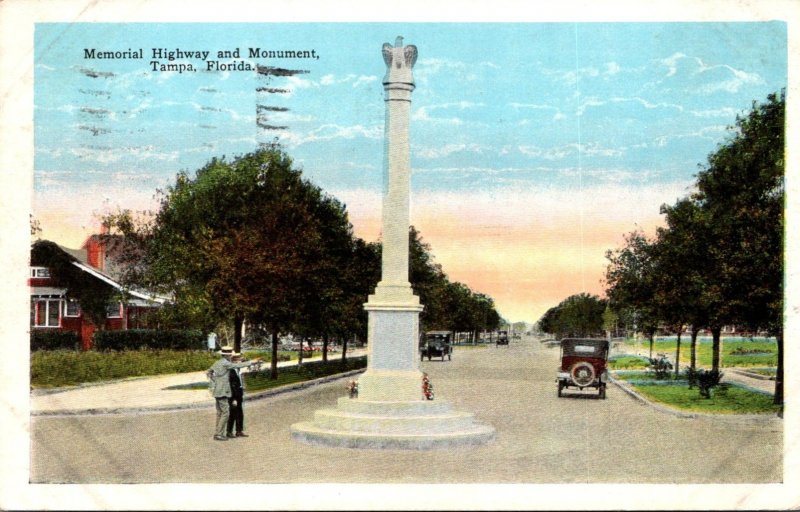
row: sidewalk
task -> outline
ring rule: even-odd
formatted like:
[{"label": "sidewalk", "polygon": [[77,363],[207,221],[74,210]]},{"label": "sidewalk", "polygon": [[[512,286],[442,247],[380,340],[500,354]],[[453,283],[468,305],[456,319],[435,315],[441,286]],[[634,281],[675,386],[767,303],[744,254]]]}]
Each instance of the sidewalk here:
[{"label": "sidewalk", "polygon": [[[205,371],[145,377],[138,377],[117,381],[93,384],[56,390],[34,391],[31,395],[31,415],[75,415],[129,413],[213,407],[214,402],[205,386],[200,389],[168,389],[172,387],[207,382]],[[267,390],[250,394],[246,393],[245,400],[256,398],[265,394],[274,394],[276,390]],[[366,349],[348,350],[348,358],[366,355]],[[298,363],[294,361],[278,362],[279,367],[293,366]],[[321,361],[321,354],[304,360],[304,362]],[[306,387],[310,383],[299,383],[291,388]],[[340,354],[329,354],[329,360],[340,358]],[[325,381],[340,377],[330,376]]]}]

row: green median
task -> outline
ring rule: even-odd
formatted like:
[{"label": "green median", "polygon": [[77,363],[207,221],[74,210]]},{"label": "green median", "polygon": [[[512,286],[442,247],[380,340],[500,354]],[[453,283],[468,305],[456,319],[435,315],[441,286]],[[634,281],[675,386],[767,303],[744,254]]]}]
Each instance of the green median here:
[{"label": "green median", "polygon": [[735,383],[723,383],[714,388],[709,399],[701,396],[697,387],[689,388],[687,380],[657,379],[651,374],[630,372],[632,373],[616,374],[616,378],[622,380],[639,394],[654,402],[686,412],[718,414],[775,414],[781,410],[781,406],[773,404],[773,396]]}]

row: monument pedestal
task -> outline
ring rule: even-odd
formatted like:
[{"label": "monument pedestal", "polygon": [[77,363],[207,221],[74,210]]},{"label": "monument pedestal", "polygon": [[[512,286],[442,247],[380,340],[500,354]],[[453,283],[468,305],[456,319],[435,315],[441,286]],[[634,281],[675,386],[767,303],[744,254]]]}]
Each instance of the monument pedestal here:
[{"label": "monument pedestal", "polygon": [[339,398],[336,409],[316,410],[313,421],[292,425],[291,432],[294,439],[311,444],[355,448],[408,449],[427,449],[482,444],[494,438],[494,428],[474,422],[472,413],[453,411],[446,400],[426,400],[423,395],[423,374],[419,369],[419,356],[417,344],[408,341],[418,339],[418,318],[422,308],[409,287],[383,287],[379,284],[375,295],[370,296],[365,308],[369,313],[368,369],[358,380],[358,398]]}]

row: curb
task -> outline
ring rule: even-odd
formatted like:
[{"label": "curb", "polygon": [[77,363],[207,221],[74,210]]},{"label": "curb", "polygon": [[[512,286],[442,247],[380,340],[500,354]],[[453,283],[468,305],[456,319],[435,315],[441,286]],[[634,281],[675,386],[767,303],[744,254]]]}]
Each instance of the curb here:
[{"label": "curb", "polygon": [[[81,416],[116,415],[153,413],[213,408],[215,404],[210,397],[210,402],[199,402],[141,407],[100,408],[80,409],[72,409],[41,411],[31,411],[31,416],[46,417]],[[306,381],[282,386],[257,392],[245,396],[245,401],[254,401],[338,380],[362,373],[367,369],[363,368]]]},{"label": "curb", "polygon": [[728,369],[728,371],[750,378],[761,380],[773,381],[773,382],[777,379],[771,376],[763,375],[745,370],[737,369]]},{"label": "curb", "polygon": [[781,414],[725,414],[703,413],[691,413],[682,411],[655,403],[635,391],[621,380],[617,379],[610,375],[610,381],[636,400],[657,410],[664,413],[670,414],[683,419],[697,419],[704,418],[727,421],[769,421],[775,419],[782,419]]}]

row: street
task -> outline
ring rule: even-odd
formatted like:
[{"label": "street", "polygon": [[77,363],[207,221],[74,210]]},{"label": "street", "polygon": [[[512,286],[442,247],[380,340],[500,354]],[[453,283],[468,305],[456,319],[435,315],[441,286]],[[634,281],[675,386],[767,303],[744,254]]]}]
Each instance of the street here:
[{"label": "street", "polygon": [[251,436],[217,443],[213,439],[214,409],[206,409],[120,415],[31,417],[31,483],[426,483],[780,483],[783,476],[783,420],[774,416],[752,419],[721,417],[680,418],[638,402],[613,385],[609,387],[606,401],[591,396],[563,398],[556,397],[555,371],[559,351],[523,337],[507,346],[455,347],[452,361],[426,360],[421,365],[433,383],[436,399],[448,399],[456,409],[475,413],[476,420],[496,427],[496,440],[484,446],[427,451],[364,450],[310,446],[291,440],[289,425],[311,419],[315,410],[335,407],[336,398],[346,395],[345,381],[340,380],[251,402],[245,404],[245,429]]}]

